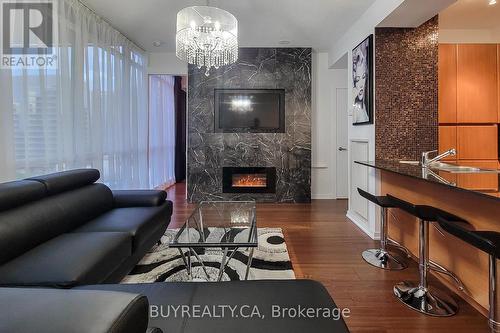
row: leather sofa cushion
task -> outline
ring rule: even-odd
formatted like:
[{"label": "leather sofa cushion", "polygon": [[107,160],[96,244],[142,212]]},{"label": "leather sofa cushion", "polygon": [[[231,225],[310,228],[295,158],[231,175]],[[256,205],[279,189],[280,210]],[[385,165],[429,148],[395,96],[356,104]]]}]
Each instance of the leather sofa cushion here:
[{"label": "leather sofa cushion", "polygon": [[5,211],[0,212],[0,264],[6,262],[59,235],[72,230],[92,219],[112,209],[113,201],[111,190],[102,184],[93,184],[75,190],[48,197],[29,204]]},{"label": "leather sofa cushion", "polygon": [[165,191],[155,190],[115,190],[113,192],[115,208],[132,207],[146,207],[159,206],[163,204],[167,198],[167,194]]},{"label": "leather sofa cushion", "polygon": [[230,332],[247,333],[262,332],[285,333],[295,332],[336,333],[348,333],[349,331],[343,319],[337,320],[322,317],[316,318],[272,318],[272,306],[276,305],[282,308],[297,308],[299,305],[304,308],[323,309],[335,309],[336,305],[325,288],[319,282],[308,280],[262,280],[260,281],[235,281],[214,283],[210,282],[194,282],[135,284],[97,285],[80,287],[77,289],[94,290],[108,290],[139,293],[148,297],[150,306],[163,306],[164,314],[169,310],[169,305],[195,305],[203,309],[206,305],[210,308],[221,305],[240,306],[249,305],[251,310],[255,305],[265,318],[234,318],[227,315],[223,318],[197,318],[185,316],[151,317],[149,323],[149,327],[158,327],[165,332],[194,333],[203,332]]},{"label": "leather sofa cushion", "polygon": [[28,332],[47,333],[62,332],[85,333],[143,333],[147,330],[148,318],[148,299],[144,296],[127,293],[107,291],[87,291],[35,288],[0,288],[0,332]]},{"label": "leather sofa cushion", "polygon": [[131,255],[132,239],[128,233],[111,233],[99,232],[95,233],[73,233],[61,235],[40,245],[0,267],[0,286],[35,286],[72,287],[76,285],[100,283]]},{"label": "leather sofa cushion", "polygon": [[93,184],[57,195],[51,197],[43,201],[42,203],[51,198],[51,204],[60,208],[63,213],[62,218],[66,227],[65,231],[69,231],[72,230],[110,210],[113,208],[113,199],[111,190],[103,184]]},{"label": "leather sofa cushion", "polygon": [[133,238],[133,252],[141,248],[157,230],[161,228],[167,219],[172,213],[172,202],[165,202],[162,206],[154,207],[115,208],[74,230],[74,232],[128,232]]},{"label": "leather sofa cushion", "polygon": [[34,201],[38,200],[46,196],[46,189],[44,185],[40,183],[35,181],[22,180],[20,181],[16,181],[4,183],[0,184],[0,211],[11,209],[28,203]]},{"label": "leather sofa cushion", "polygon": [[48,194],[52,195],[75,189],[94,183],[100,178],[100,174],[98,170],[94,169],[75,169],[51,174],[28,178],[28,180],[33,180],[42,183],[46,188]]}]

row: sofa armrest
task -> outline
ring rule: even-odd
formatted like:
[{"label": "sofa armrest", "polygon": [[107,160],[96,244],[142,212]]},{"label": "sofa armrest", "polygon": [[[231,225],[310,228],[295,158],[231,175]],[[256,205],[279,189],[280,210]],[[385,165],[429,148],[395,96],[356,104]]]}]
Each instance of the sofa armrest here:
[{"label": "sofa armrest", "polygon": [[157,190],[114,190],[113,193],[114,201],[114,205],[116,208],[135,207],[148,207],[159,206],[164,203],[167,197],[167,193],[165,191]]},{"label": "sofa armrest", "polygon": [[135,293],[83,290],[69,290],[37,288],[0,288],[0,332],[68,332],[91,333],[145,333],[148,325],[149,309],[149,304],[146,297]]}]

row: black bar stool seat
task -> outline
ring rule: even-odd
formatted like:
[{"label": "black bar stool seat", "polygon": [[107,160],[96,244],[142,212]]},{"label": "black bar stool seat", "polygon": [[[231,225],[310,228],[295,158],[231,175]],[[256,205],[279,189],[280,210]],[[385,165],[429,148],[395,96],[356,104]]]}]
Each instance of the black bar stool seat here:
[{"label": "black bar stool seat", "polygon": [[472,226],[469,224],[462,223],[444,218],[439,218],[438,221],[442,229],[460,239],[481,250],[489,255],[489,325],[492,332],[500,332],[500,308],[499,300],[497,296],[497,291],[499,286],[497,282],[497,274],[496,261],[500,256],[500,233],[492,231],[480,231],[472,230]]},{"label": "black bar stool seat", "polygon": [[[472,234],[474,235],[470,241],[471,244],[485,252],[495,255],[496,258],[500,257],[500,233],[491,231],[477,231]],[[466,241],[469,242],[469,240]]]},{"label": "black bar stool seat", "polygon": [[464,225],[456,222],[447,218],[442,217],[438,220],[442,229],[451,234],[459,238],[473,246],[489,254],[495,255],[496,257],[500,257],[500,233],[492,231],[483,231],[469,230],[469,225]]},{"label": "black bar stool seat", "polygon": [[437,222],[439,217],[443,217],[451,221],[463,222],[467,223],[466,221],[459,217],[450,213],[435,207],[426,205],[415,205],[406,201],[400,199],[389,194],[388,193],[387,197],[392,203],[396,207],[403,210],[412,215],[416,217],[425,221],[432,222]]},{"label": "black bar stool seat", "polygon": [[386,208],[394,208],[396,207],[393,201],[387,196],[376,196],[359,188],[358,187],[358,191],[361,196],[370,201],[381,207]]},{"label": "black bar stool seat", "polygon": [[407,267],[406,263],[397,255],[388,251],[387,246],[390,245],[401,248],[399,244],[389,239],[387,233],[387,209],[395,207],[394,202],[386,196],[376,196],[363,190],[358,188],[358,191],[361,196],[381,207],[381,218],[380,247],[363,251],[362,256],[365,261],[375,267],[390,270],[400,270]]},{"label": "black bar stool seat", "polygon": [[459,278],[452,272],[435,262],[429,259],[429,224],[433,222],[437,222],[440,217],[444,217],[454,221],[468,223],[461,218],[443,210],[427,205],[416,205],[387,194],[387,196],[393,203],[398,208],[414,216],[419,219],[419,283],[404,281],[399,283],[394,286],[394,294],[400,301],[414,310],[428,315],[441,317],[454,315],[458,310],[458,306],[454,299],[444,292],[428,285],[428,271],[431,269],[439,273],[445,274],[454,279],[460,290],[463,290],[463,285]]}]

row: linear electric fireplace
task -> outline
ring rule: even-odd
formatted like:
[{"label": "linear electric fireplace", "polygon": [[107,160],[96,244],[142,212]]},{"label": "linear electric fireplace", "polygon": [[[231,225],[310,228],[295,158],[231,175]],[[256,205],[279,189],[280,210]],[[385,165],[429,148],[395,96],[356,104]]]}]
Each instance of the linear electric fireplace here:
[{"label": "linear electric fireplace", "polygon": [[272,167],[223,167],[223,193],[276,193],[276,168]]}]

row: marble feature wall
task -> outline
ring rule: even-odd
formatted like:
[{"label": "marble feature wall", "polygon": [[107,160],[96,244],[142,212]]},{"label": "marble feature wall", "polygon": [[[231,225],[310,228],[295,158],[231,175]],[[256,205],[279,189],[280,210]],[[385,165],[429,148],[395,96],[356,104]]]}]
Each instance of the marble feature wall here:
[{"label": "marble feature wall", "polygon": [[421,152],[438,149],[438,18],[437,16],[415,29],[403,28],[377,28],[375,34],[375,97],[376,159],[401,159],[420,160]]},{"label": "marble feature wall", "polygon": [[[254,200],[262,202],[310,202],[311,198],[311,48],[240,48],[239,59],[235,64],[225,66],[217,70],[212,69],[209,77],[205,76],[205,71],[190,64],[188,70],[188,128],[187,193],[189,202],[224,200]],[[214,92],[215,88],[226,88],[285,89],[286,133],[214,133]],[[276,193],[239,194],[235,193],[222,193],[222,167],[276,167],[277,173]]]}]

